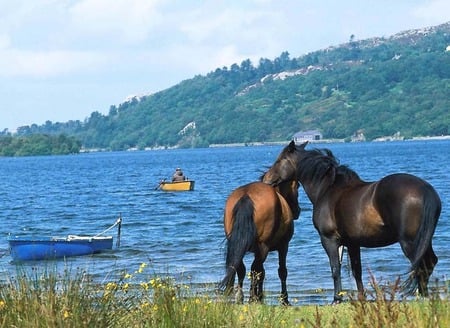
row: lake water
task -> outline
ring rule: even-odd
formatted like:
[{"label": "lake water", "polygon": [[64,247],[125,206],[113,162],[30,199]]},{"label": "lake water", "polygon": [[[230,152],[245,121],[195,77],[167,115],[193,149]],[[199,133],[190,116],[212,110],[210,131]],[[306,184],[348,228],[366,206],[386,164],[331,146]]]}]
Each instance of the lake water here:
[{"label": "lake water", "polygon": [[[89,153],[71,156],[30,157],[22,158],[0,158],[0,211],[2,218],[0,229],[0,279],[4,281],[16,272],[17,265],[11,262],[7,241],[7,235],[42,235],[97,234],[112,225],[120,212],[123,218],[121,247],[108,253],[56,261],[52,265],[86,270],[95,280],[104,281],[116,278],[119,272],[135,272],[141,263],[147,263],[146,272],[173,276],[177,282],[187,282],[204,292],[212,294],[216,283],[223,277],[225,248],[222,215],[224,203],[230,192],[238,186],[258,179],[264,169],[271,165],[283,146],[245,147],[127,152]],[[407,172],[423,178],[433,185],[442,199],[443,209],[434,237],[433,245],[439,260],[431,280],[447,281],[450,270],[450,204],[450,166],[449,162],[450,140],[438,141],[417,141],[382,143],[357,143],[314,145],[331,149],[343,164],[349,165],[365,180],[376,180],[393,172]],[[311,221],[312,206],[300,188],[301,217],[295,223],[295,231],[288,254],[288,291],[294,304],[330,302],[332,298],[332,282],[328,260]],[[362,251],[363,274],[366,288],[370,271],[380,283],[392,281],[409,269],[409,263],[397,244],[386,248],[366,249]],[[162,178],[169,178],[177,166],[182,168],[187,176],[197,182],[193,192],[165,192],[155,189]],[[270,298],[280,290],[277,272],[277,253],[271,253],[265,263],[266,271],[265,289]],[[350,272],[348,261],[344,256],[343,275],[343,287],[347,290],[355,290],[355,284]],[[48,263],[34,262],[20,265],[26,268],[49,265]],[[244,261],[250,267],[252,256],[248,255]]]}]

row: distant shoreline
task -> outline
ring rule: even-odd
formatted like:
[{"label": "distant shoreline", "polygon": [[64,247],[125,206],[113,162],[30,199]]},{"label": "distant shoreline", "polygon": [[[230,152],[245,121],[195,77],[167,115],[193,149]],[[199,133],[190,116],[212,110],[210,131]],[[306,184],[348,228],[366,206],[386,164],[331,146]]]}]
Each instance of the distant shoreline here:
[{"label": "distant shoreline", "polygon": [[[345,139],[332,139],[310,140],[306,140],[300,142],[309,141],[307,142],[316,144],[321,143],[356,143],[379,142],[385,142],[406,141],[404,142],[413,141],[421,141],[444,140],[450,140],[450,135],[443,136],[439,136],[419,137],[414,137],[410,139],[396,139],[388,137],[382,139],[366,141],[345,141]],[[283,145],[286,145],[290,140],[285,141],[263,142],[232,143],[226,144],[210,144],[209,148],[241,147],[254,146]]]},{"label": "distant shoreline", "polygon": [[[422,141],[445,140],[450,140],[450,135],[443,136],[415,137],[408,139],[399,139],[388,137],[375,140],[365,141],[347,141],[344,139],[330,139],[312,140],[308,140],[309,143],[314,144],[318,144],[325,143],[323,144],[340,143],[364,143],[377,142],[375,143],[384,142],[396,142],[401,141],[405,142],[412,141]],[[208,148],[220,148],[243,147],[273,146],[280,146],[287,145],[291,140],[286,140],[284,141],[258,142],[228,143],[226,144],[210,144]],[[178,147],[149,147],[142,150],[145,151],[154,151],[172,149],[181,149]],[[79,153],[102,152],[107,152],[110,150],[102,149],[95,149],[82,148]],[[140,151],[140,149],[134,147],[126,150],[127,151]],[[306,141],[306,140],[298,142],[298,143]]]}]

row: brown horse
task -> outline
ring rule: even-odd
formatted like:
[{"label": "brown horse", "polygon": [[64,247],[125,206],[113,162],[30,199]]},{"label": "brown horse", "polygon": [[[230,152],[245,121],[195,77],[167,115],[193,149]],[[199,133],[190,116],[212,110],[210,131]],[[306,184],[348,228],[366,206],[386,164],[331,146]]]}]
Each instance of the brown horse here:
[{"label": "brown horse", "polygon": [[298,190],[299,184],[296,179],[278,184],[276,188],[261,182],[255,182],[239,187],[231,193],[226,202],[224,212],[224,226],[227,242],[226,265],[226,274],[219,285],[219,289],[229,294],[233,289],[236,272],[238,276],[238,285],[236,299],[241,304],[243,300],[242,288],[246,270],[243,259],[247,252],[254,252],[254,260],[251,266],[251,274],[250,301],[261,301],[263,297],[263,282],[265,275],[263,264],[269,252],[278,250],[279,262],[278,274],[281,282],[281,295],[280,302],[285,305],[289,305],[286,283],[287,274],[286,261],[289,243],[294,231],[293,221],[299,217],[300,211],[298,200]]},{"label": "brown horse", "polygon": [[302,185],[313,206],[313,223],[319,233],[322,244],[329,258],[332,276],[334,281],[334,302],[342,301],[341,288],[340,263],[337,249],[341,246],[347,246],[353,275],[356,281],[359,297],[364,298],[361,267],[360,247],[380,247],[399,242],[404,253],[411,263],[410,275],[402,287],[408,293],[412,293],[418,288],[420,294],[426,296],[429,278],[438,260],[432,248],[432,239],[441,209],[441,201],[437,193],[431,185],[418,177],[407,174],[394,174],[387,176],[376,182],[365,182],[353,171],[347,167],[340,165],[330,150],[325,149],[305,150],[306,142],[298,147],[292,141],[279,155],[274,164],[265,175],[263,182],[276,185],[296,178]]}]

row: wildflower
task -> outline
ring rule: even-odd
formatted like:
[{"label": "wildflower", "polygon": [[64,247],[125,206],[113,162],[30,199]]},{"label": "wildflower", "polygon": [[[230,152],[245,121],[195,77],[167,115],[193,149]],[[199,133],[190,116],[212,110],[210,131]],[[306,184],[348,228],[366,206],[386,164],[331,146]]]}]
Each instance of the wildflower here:
[{"label": "wildflower", "polygon": [[132,278],[132,275],[128,273],[124,275],[124,279],[128,279]]},{"label": "wildflower", "polygon": [[4,300],[0,300],[0,310],[6,307],[6,302]]},{"label": "wildflower", "polygon": [[123,292],[124,291],[127,291],[129,287],[129,283],[125,283],[122,287]]},{"label": "wildflower", "polygon": [[196,298],[195,300],[195,304],[200,304],[200,302],[201,302],[199,298]]},{"label": "wildflower", "polygon": [[114,290],[118,289],[117,288],[117,284],[113,282],[109,282],[108,284],[107,282],[106,289],[107,291]]},{"label": "wildflower", "polygon": [[64,311],[63,315],[64,319],[66,319],[70,317],[70,313],[67,309],[65,310]]},{"label": "wildflower", "polygon": [[146,263],[142,263],[139,268],[138,271],[138,273],[142,273],[144,270],[144,268],[148,265]]},{"label": "wildflower", "polygon": [[141,286],[144,290],[148,290],[149,288],[149,283],[143,282],[140,283]]}]

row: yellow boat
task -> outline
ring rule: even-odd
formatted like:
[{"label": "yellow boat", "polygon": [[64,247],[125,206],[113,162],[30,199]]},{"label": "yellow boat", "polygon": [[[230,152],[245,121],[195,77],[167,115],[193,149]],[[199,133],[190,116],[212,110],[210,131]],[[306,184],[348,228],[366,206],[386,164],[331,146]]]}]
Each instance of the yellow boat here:
[{"label": "yellow boat", "polygon": [[159,188],[164,191],[190,191],[194,190],[195,181],[191,180],[185,180],[183,181],[177,181],[173,182],[163,181],[160,182]]}]

